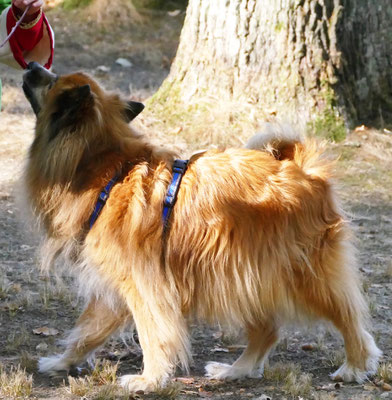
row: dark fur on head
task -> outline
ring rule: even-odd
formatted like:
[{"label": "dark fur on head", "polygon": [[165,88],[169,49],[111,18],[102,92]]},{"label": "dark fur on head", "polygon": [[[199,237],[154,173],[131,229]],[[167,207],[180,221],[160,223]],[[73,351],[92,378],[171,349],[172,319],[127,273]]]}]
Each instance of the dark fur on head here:
[{"label": "dark fur on head", "polygon": [[23,89],[37,116],[37,123],[36,136],[32,146],[30,154],[37,153],[43,154],[41,150],[45,147],[46,158],[36,159],[40,162],[41,178],[52,182],[65,183],[71,180],[77,168],[82,168],[91,157],[95,157],[98,161],[101,154],[108,151],[121,151],[127,146],[131,158],[138,147],[132,146],[132,142],[139,137],[128,125],[144,108],[144,104],[133,101],[124,101],[116,94],[107,94],[103,92],[97,83],[84,73],[79,73],[63,76],[58,76],[48,71],[36,63],[30,63],[28,71],[24,75]]}]

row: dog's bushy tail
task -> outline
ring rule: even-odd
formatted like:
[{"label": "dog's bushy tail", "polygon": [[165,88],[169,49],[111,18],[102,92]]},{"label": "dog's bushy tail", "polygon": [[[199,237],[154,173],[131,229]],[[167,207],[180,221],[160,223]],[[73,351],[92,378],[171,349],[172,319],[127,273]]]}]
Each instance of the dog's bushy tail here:
[{"label": "dog's bushy tail", "polygon": [[255,135],[246,143],[245,148],[269,152],[278,160],[292,160],[308,175],[327,180],[332,174],[332,170],[333,162],[324,156],[325,142],[319,142],[313,139],[304,139],[304,137],[288,125],[275,124],[267,123],[263,131]]}]

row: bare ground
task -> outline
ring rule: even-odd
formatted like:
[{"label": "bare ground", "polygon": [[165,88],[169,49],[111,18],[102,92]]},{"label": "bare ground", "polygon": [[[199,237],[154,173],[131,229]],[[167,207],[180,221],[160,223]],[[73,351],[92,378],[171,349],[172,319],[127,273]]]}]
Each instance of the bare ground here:
[{"label": "bare ground", "polygon": [[[299,399],[367,399],[392,398],[387,384],[382,388],[381,375],[364,384],[332,384],[328,376],[342,361],[342,341],[337,334],[321,327],[309,328],[294,327],[289,330],[271,357],[265,378],[233,382],[208,381],[203,376],[205,362],[210,360],[231,362],[240,354],[242,346],[241,341],[225,336],[218,327],[193,326],[193,346],[194,362],[189,376],[174,380],[171,389],[155,395],[138,394],[131,397],[122,395],[118,390],[112,377],[104,380],[105,368],[112,372],[118,367],[117,375],[142,370],[141,352],[132,342],[127,346],[119,339],[113,339],[96,355],[109,363],[89,381],[90,372],[80,381],[68,381],[66,377],[52,379],[37,374],[36,361],[40,356],[62,351],[59,340],[72,327],[81,307],[72,291],[74,284],[69,278],[59,283],[54,276],[48,277],[39,275],[36,263],[37,239],[29,233],[28,222],[23,225],[23,207],[15,204],[15,186],[20,174],[27,149],[33,138],[34,117],[20,89],[21,77],[20,73],[1,67],[0,72],[4,84],[3,109],[0,118],[0,361],[10,383],[15,372],[9,372],[11,367],[20,365],[33,375],[32,392],[24,397],[44,399],[104,399],[121,398],[160,399],[195,399],[201,397],[221,399]],[[340,157],[337,167],[340,194],[345,208],[349,213],[358,238],[360,266],[372,316],[372,329],[380,348],[384,351],[383,363],[392,363],[392,265],[391,256],[392,234],[392,135],[389,131],[359,130],[351,134],[346,141],[338,145],[330,144],[330,152]],[[167,74],[175,50],[183,16],[156,15],[141,25],[130,24],[126,27],[103,28],[79,19],[72,14],[53,12],[49,16],[56,30],[56,43],[55,72],[64,73],[81,69],[95,75],[107,89],[120,91],[124,96],[143,100],[154,92]],[[191,145],[186,146],[180,136],[166,136],[155,133],[159,141],[187,151],[193,150]],[[56,328],[58,334],[44,337],[33,334],[33,329],[42,327]],[[132,68],[124,68],[114,63],[121,56],[132,61]],[[0,391],[0,398],[16,398],[17,394],[6,394],[4,380]],[[143,124],[154,127],[154,121]],[[96,68],[103,65],[110,69]]]}]

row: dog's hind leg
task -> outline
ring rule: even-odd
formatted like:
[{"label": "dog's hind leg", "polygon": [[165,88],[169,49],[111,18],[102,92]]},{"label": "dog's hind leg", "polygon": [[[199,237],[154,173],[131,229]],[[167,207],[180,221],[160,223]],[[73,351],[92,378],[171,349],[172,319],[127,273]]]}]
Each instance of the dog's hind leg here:
[{"label": "dog's hind leg", "polygon": [[206,366],[206,376],[215,379],[239,379],[248,377],[253,378],[259,378],[262,376],[264,369],[264,363],[271,349],[278,340],[278,330],[271,318],[271,322],[267,321],[256,328],[253,326],[248,326],[248,345],[240,357],[231,365],[223,363],[209,362]]},{"label": "dog's hind leg", "polygon": [[67,345],[65,351],[62,355],[57,355],[49,357],[44,357],[39,360],[39,371],[43,373],[54,374],[58,371],[69,371],[72,367],[76,367],[83,362],[117,330],[126,323],[130,321],[131,315],[128,308],[124,305],[117,306],[116,309],[107,305],[103,298],[95,298],[90,301],[78,320],[75,327],[71,332],[66,341]]},{"label": "dog's hind leg", "polygon": [[144,366],[142,375],[125,375],[120,378],[120,382],[122,386],[131,392],[135,392],[139,390],[147,391],[152,391],[165,386],[170,378],[174,373],[178,362],[187,370],[190,355],[188,331],[185,320],[178,305],[174,299],[172,300],[170,296],[165,297],[164,292],[162,288],[162,295],[159,299],[145,293],[142,298],[136,290],[128,297],[130,306],[138,334],[140,344],[143,351],[143,362]]},{"label": "dog's hind leg", "polygon": [[337,247],[338,251],[331,245],[322,259],[323,264],[317,269],[323,271],[321,275],[307,280],[300,290],[305,301],[305,307],[319,318],[332,322],[341,333],[344,339],[346,355],[346,359],[343,365],[331,376],[333,380],[356,381],[360,384],[370,376],[377,372],[378,362],[382,353],[376,345],[373,338],[366,330],[368,309],[360,287],[360,283],[353,263],[355,259],[351,254],[352,251],[341,246]]},{"label": "dog's hind leg", "polygon": [[358,288],[352,288],[348,283],[344,294],[338,295],[334,302],[336,304],[336,308],[329,310],[326,316],[336,327],[341,333],[344,339],[346,358],[345,362],[335,373],[331,374],[331,378],[335,380],[342,380],[348,382],[354,381],[361,383],[377,372],[378,362],[382,352],[378,349],[372,336],[366,329],[361,313],[362,309],[357,309],[357,305],[352,303],[356,301],[356,296],[360,295]]}]

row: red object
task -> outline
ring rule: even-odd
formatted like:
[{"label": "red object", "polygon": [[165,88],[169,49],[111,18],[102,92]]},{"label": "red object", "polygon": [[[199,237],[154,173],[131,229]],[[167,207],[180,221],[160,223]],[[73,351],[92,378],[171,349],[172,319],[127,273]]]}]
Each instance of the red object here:
[{"label": "red object", "polygon": [[[30,51],[39,43],[43,36],[44,30],[46,28],[50,39],[50,55],[44,67],[48,69],[51,67],[53,58],[53,41],[52,32],[48,22],[43,13],[40,19],[31,29],[23,29],[19,26],[16,30],[14,35],[9,40],[11,50],[15,59],[20,65],[24,69],[28,66],[24,58],[24,51]],[[7,33],[10,33],[13,27],[15,26],[17,21],[13,15],[20,15],[20,10],[13,5],[13,10],[10,9],[7,15]],[[35,18],[39,16],[39,12],[33,16]]]}]

